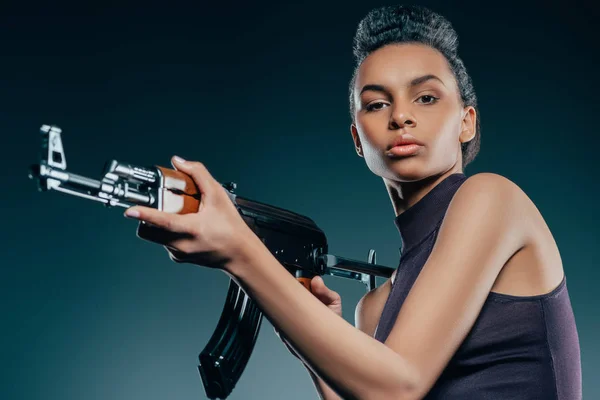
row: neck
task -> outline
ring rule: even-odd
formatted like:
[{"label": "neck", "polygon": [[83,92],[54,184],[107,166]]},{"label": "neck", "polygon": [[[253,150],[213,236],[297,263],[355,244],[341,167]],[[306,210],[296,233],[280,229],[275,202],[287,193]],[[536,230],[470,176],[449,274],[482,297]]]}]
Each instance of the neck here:
[{"label": "neck", "polygon": [[392,203],[396,216],[400,215],[419,201],[436,186],[442,181],[449,176],[456,173],[463,173],[462,168],[453,168],[441,174],[436,174],[416,181],[406,182],[395,181],[383,178],[384,182]]}]

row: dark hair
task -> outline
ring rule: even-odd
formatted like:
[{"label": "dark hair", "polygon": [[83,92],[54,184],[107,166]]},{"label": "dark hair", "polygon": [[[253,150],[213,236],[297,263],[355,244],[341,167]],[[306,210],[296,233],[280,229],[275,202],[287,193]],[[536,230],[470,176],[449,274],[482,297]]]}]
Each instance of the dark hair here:
[{"label": "dark hair", "polygon": [[354,39],[353,52],[356,63],[349,89],[350,111],[352,122],[354,122],[355,107],[353,92],[359,67],[366,57],[376,50],[388,44],[401,43],[418,43],[427,45],[441,52],[447,60],[456,80],[463,106],[473,106],[477,112],[476,133],[472,140],[461,144],[463,170],[475,158],[479,151],[480,145],[480,121],[476,95],[471,80],[462,61],[457,55],[458,41],[458,36],[448,20],[442,16],[422,6],[410,5],[397,5],[377,8],[370,11],[359,23]]}]

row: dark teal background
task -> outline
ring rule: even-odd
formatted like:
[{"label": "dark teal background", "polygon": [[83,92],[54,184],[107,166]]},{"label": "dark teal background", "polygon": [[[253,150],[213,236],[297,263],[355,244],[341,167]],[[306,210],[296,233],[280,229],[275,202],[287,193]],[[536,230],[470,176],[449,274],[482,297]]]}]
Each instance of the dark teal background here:
[{"label": "dark teal background", "polygon": [[[378,263],[396,267],[400,237],[393,223],[394,213],[381,179],[371,173],[354,151],[349,129],[347,86],[353,69],[352,40],[357,24],[370,9],[388,2],[316,2],[278,4],[223,2],[193,9],[147,3],[137,8],[45,5],[18,9],[3,3],[0,21],[0,130],[2,137],[1,321],[0,399],[205,399],[197,368],[197,356],[207,342],[220,315],[229,278],[220,271],[170,261],[164,248],[135,237],[136,222],[122,218],[122,209],[107,209],[93,202],[55,192],[41,194],[27,177],[28,166],[38,160],[40,124],[55,124],[61,126],[69,171],[99,179],[105,160],[114,159],[141,165],[165,165],[173,154],[204,162],[218,181],[238,181],[238,194],[308,215],[326,232],[332,254],[365,260],[370,247],[378,250]],[[600,398],[598,267],[598,112],[600,88],[598,80],[597,8],[579,1],[494,3],[429,1],[421,2],[448,17],[460,36],[459,51],[472,78],[479,98],[482,133],[481,153],[465,173],[494,172],[513,180],[529,195],[544,217],[560,249],[580,336],[585,399]],[[230,399],[306,399],[318,397],[306,371],[287,351],[265,319],[254,354]],[[354,307],[366,290],[363,284],[327,276],[326,283],[342,295],[344,318],[354,324]]]}]

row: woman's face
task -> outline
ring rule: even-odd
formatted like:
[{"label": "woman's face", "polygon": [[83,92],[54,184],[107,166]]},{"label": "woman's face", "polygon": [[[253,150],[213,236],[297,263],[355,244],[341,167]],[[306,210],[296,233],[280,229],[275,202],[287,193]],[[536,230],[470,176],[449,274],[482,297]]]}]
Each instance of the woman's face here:
[{"label": "woman's face", "polygon": [[[395,44],[382,47],[369,55],[359,67],[354,88],[355,114],[355,123],[350,127],[358,154],[364,157],[368,167],[375,174],[394,181],[413,181],[454,170],[458,172],[462,171],[462,158],[460,144],[471,140],[475,133],[475,111],[473,107],[462,108],[457,84],[444,56],[432,47],[416,44]],[[401,137],[410,137],[422,145],[411,155],[401,155],[389,153],[393,146],[393,142]]]}]

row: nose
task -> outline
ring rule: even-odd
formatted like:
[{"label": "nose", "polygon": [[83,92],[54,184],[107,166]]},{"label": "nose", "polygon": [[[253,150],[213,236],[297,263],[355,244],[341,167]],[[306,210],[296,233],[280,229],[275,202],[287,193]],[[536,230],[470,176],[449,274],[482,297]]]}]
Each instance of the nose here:
[{"label": "nose", "polygon": [[392,112],[389,123],[389,129],[395,129],[393,130],[399,129],[407,125],[411,127],[416,126],[416,120],[410,115],[404,111],[399,110]]}]

